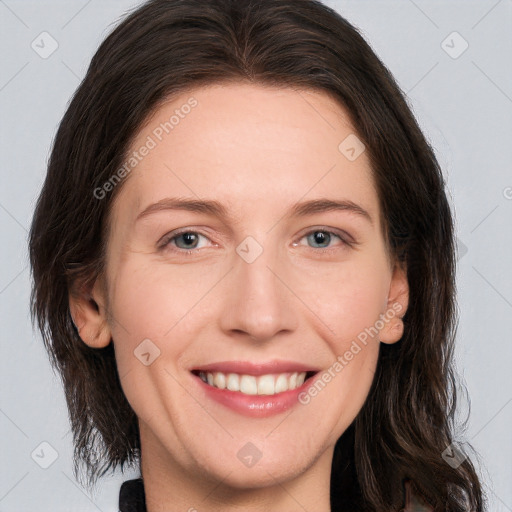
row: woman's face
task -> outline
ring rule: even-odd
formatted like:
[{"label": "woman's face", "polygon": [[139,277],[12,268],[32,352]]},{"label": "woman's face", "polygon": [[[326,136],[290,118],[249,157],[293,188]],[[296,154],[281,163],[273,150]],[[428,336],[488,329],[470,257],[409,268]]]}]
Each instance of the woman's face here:
[{"label": "woman's face", "polygon": [[107,325],[113,340],[123,391],[139,418],[143,458],[154,466],[238,487],[262,487],[331,465],[333,445],[358,414],[370,390],[381,340],[390,343],[400,339],[399,328],[391,333],[392,318],[404,313],[405,274],[393,270],[382,238],[377,196],[368,159],[344,110],[324,93],[239,84],[194,89],[159,108],[135,138],[127,158],[127,178],[113,206],[107,256],[106,297],[95,287],[96,300],[108,306]]}]

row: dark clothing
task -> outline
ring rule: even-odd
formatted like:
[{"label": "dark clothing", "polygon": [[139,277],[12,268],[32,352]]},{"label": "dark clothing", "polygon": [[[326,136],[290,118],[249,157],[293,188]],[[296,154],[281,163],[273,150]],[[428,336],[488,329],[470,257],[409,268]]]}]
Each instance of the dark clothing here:
[{"label": "dark clothing", "polygon": [[120,490],[119,501],[119,512],[146,512],[145,496],[143,482],[141,478],[130,480],[123,482]]},{"label": "dark clothing", "polygon": [[[120,490],[119,505],[119,512],[146,512],[145,495],[142,478],[125,481],[122,485]],[[406,505],[405,512],[430,512],[432,509],[423,506],[412,496],[408,496]]]}]

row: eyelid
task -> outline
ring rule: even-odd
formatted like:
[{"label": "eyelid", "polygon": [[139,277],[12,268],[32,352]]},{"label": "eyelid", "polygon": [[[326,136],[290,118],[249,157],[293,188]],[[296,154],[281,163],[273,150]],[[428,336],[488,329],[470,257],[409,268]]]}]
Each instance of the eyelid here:
[{"label": "eyelid", "polygon": [[[334,235],[340,239],[341,243],[341,247],[350,248],[359,244],[350,234],[343,230],[326,226],[315,226],[308,228],[308,230],[299,236],[293,244],[295,246],[297,246],[299,241],[306,237],[312,233],[317,232],[322,232]],[[339,250],[339,246],[332,247],[322,248],[306,247],[316,252],[329,252]]]},{"label": "eyelid", "polygon": [[[307,228],[307,231],[303,231],[291,245],[298,246],[298,242],[312,233],[318,231],[333,234],[338,237],[344,246],[352,247],[359,244],[350,234],[343,230],[326,226],[313,226]],[[206,238],[211,241],[208,235],[201,231],[205,228],[199,228],[192,226],[181,228],[179,228],[164,235],[157,243],[157,247],[160,249],[165,249],[170,243],[174,239],[185,233],[193,233]],[[174,248],[170,250],[178,253],[187,254],[201,250],[196,248],[188,249]],[[308,247],[316,252],[326,252],[336,250],[336,245],[335,247],[320,248]]]},{"label": "eyelid", "polygon": [[[175,238],[185,233],[193,233],[206,238],[210,240],[209,236],[202,232],[203,228],[197,228],[193,226],[189,226],[184,228],[179,228],[175,230],[165,234],[157,243],[157,248],[164,249]],[[185,249],[176,248],[175,250],[179,252],[185,253],[189,250]],[[190,249],[190,251],[198,252],[198,249]]]},{"label": "eyelid", "polygon": [[308,228],[299,238],[300,239],[314,232],[318,231],[330,233],[335,235],[339,237],[348,244],[355,244],[357,243],[353,236],[352,236],[347,232],[341,229],[332,227],[319,225],[320,226],[313,226]]}]

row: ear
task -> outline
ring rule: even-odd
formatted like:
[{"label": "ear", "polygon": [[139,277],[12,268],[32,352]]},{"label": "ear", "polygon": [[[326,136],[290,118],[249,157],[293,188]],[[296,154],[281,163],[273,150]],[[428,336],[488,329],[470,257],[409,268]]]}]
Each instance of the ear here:
[{"label": "ear", "polygon": [[398,341],[402,338],[404,330],[404,325],[402,319],[406,312],[409,302],[409,287],[405,265],[395,264],[389,290],[386,312],[383,319],[384,325],[379,334],[380,341],[387,344],[392,344]]},{"label": "ear", "polygon": [[76,284],[71,286],[69,294],[69,304],[71,316],[74,323],[83,342],[92,348],[103,348],[109,345],[111,338],[111,333],[109,325],[107,321],[106,295],[101,278],[97,278],[93,285],[88,287],[82,284]]}]

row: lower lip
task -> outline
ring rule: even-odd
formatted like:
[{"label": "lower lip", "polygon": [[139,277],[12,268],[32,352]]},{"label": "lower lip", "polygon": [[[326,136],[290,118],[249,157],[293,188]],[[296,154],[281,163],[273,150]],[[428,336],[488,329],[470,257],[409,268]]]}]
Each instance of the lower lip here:
[{"label": "lower lip", "polygon": [[308,379],[298,388],[273,395],[248,395],[241,392],[233,391],[226,389],[221,389],[211,386],[203,381],[200,377],[193,374],[192,375],[208,398],[213,400],[241,414],[251,417],[256,417],[263,418],[275,415],[286,411],[299,403],[298,397],[300,393],[305,392],[312,383],[316,375]]}]

